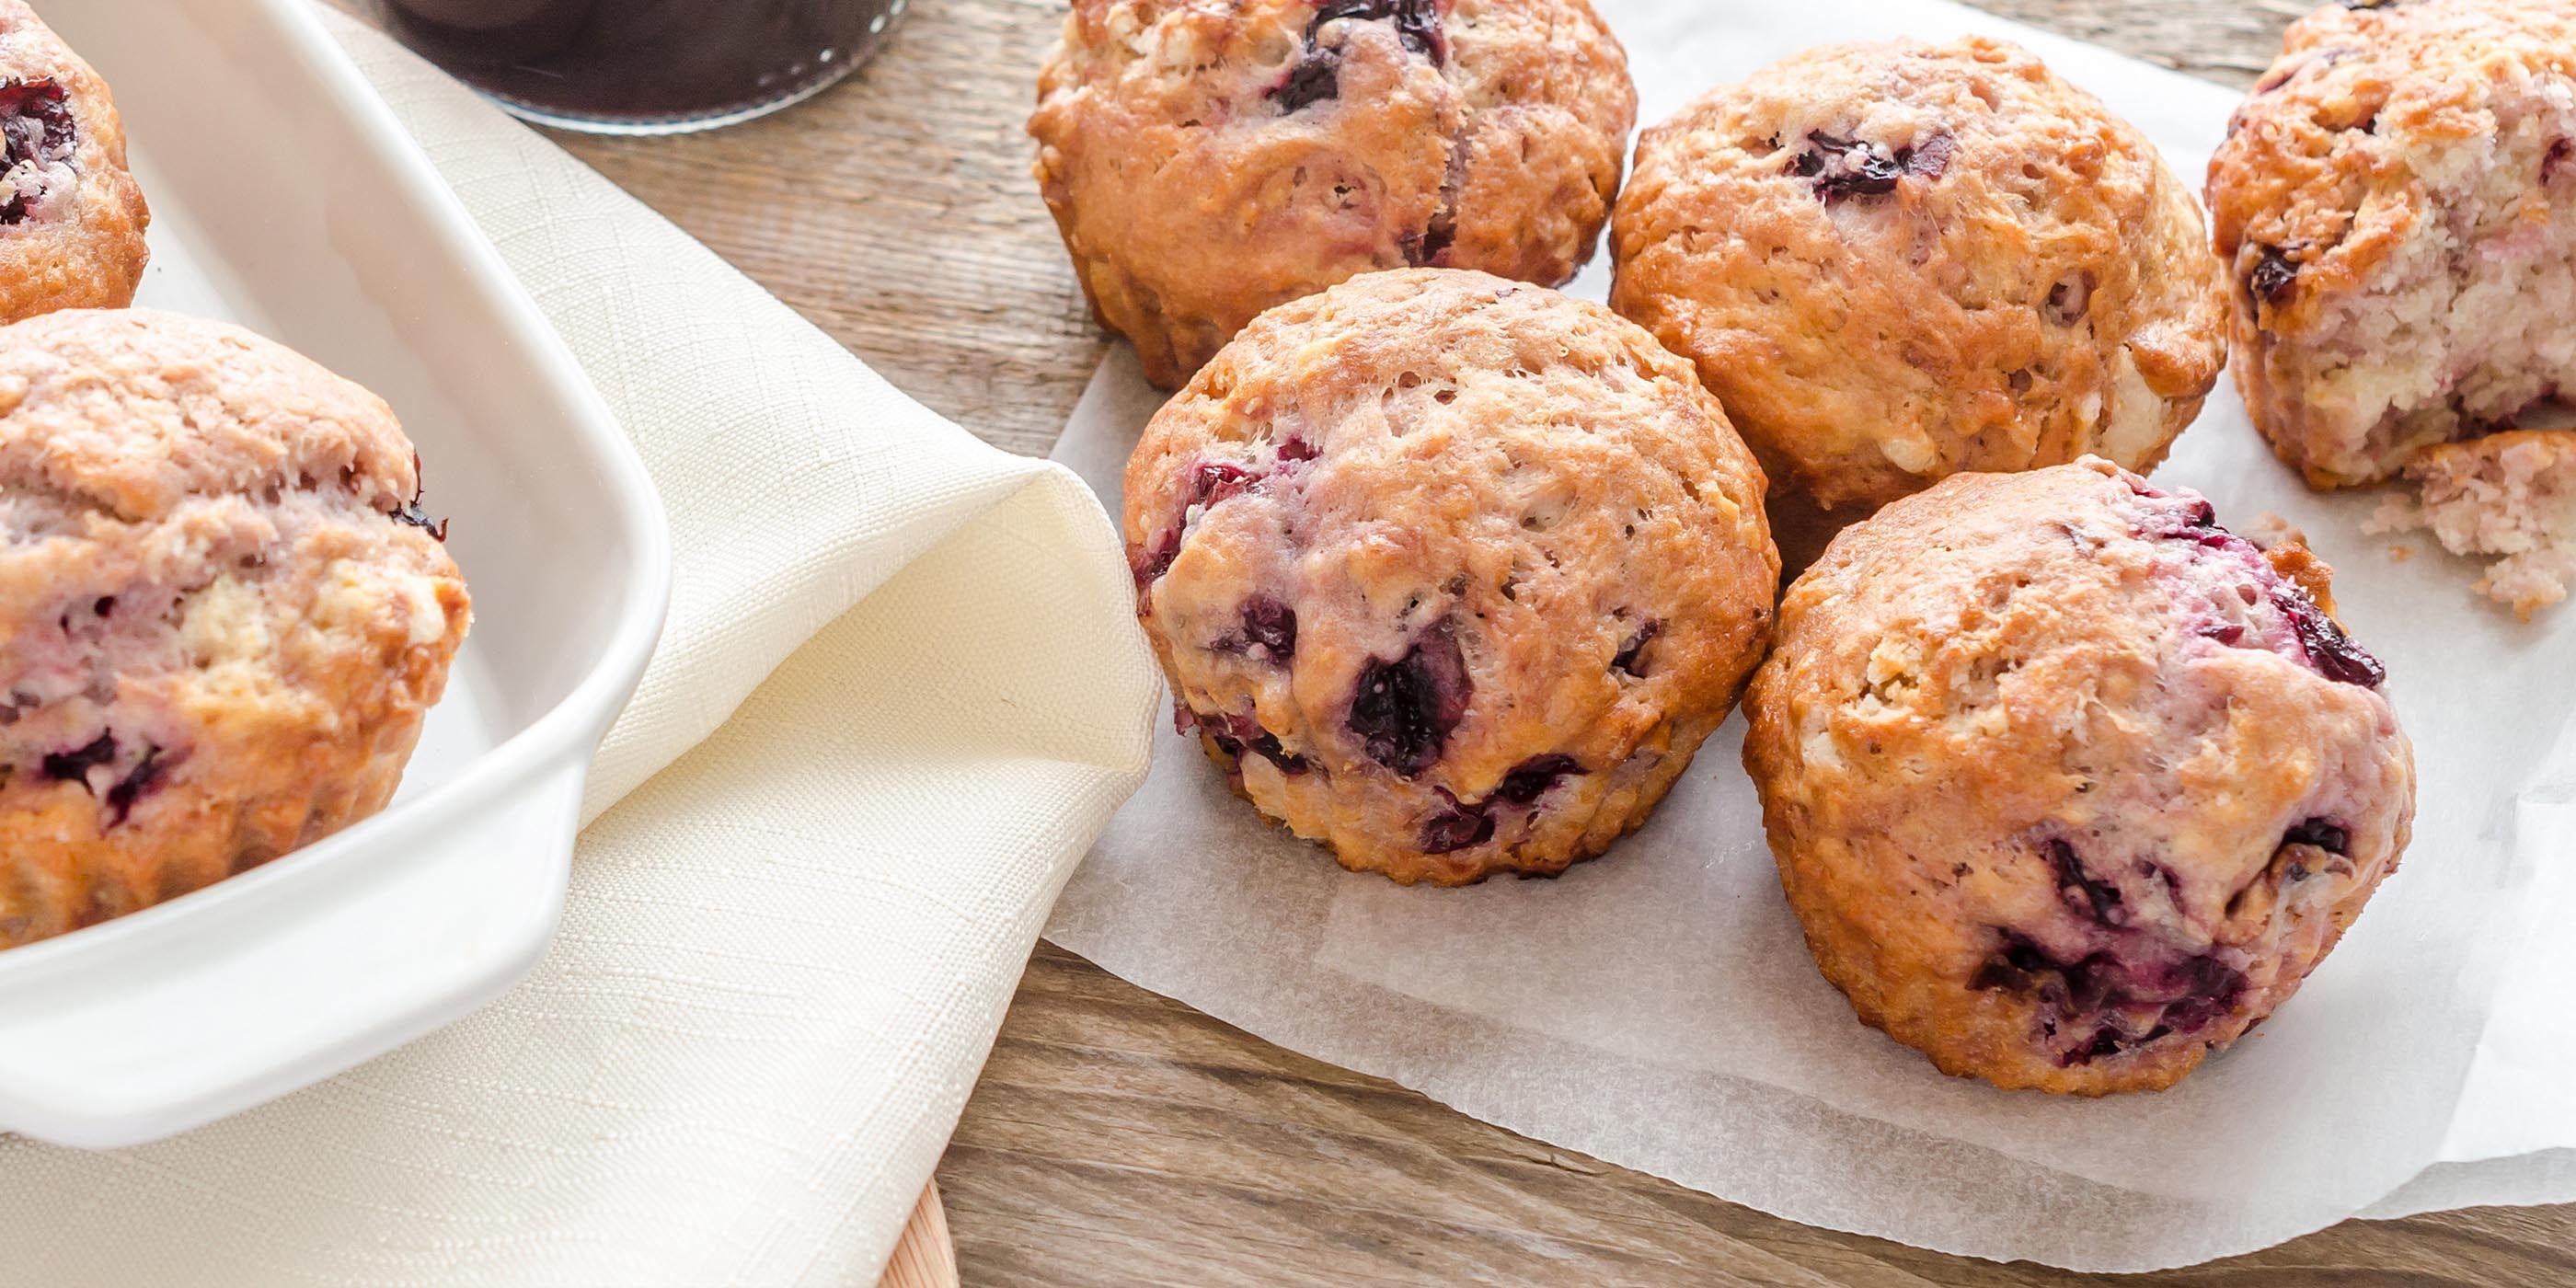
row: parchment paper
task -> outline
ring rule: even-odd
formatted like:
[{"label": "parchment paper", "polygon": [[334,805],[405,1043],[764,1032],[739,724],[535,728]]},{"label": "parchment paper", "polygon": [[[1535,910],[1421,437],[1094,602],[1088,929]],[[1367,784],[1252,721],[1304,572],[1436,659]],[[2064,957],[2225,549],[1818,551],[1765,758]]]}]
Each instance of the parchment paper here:
[{"label": "parchment paper", "polygon": [[[2225,384],[2157,477],[2200,488],[2238,525],[2269,509],[2290,518],[2335,565],[2344,620],[2390,666],[2392,696],[2417,748],[2421,780],[2416,837],[2401,869],[2294,1003],[2171,1092],[2090,1101],[2007,1092],[1941,1075],[1919,1056],[1861,1025],[1813,967],[1781,895],[1740,760],[1741,718],[1720,729],[1646,828],[1561,879],[1438,892],[1348,873],[1235,799],[1192,742],[1164,732],[1149,782],[1123,809],[1061,899],[1047,936],[1115,973],[1295,1050],[1397,1081],[1501,1126],[1794,1219],[1955,1252],[2108,1271],[2165,1267],[2258,1248],[2360,1213],[2386,1215],[2458,1204],[2576,1200],[2576,1053],[2562,1029],[2576,950],[2563,933],[2531,934],[2576,916],[2576,608],[2526,627],[2471,594],[2472,569],[2419,538],[2406,561],[2361,529],[2377,498],[2314,496],[2268,454]],[[1595,0],[1629,51],[1648,123],[1705,88],[1814,43],[1986,31],[2021,41],[2141,126],[2195,189],[2238,97],[2228,90],[1933,0],[1783,6],[1761,0]],[[1117,510],[1119,474],[1137,432],[1161,402],[1121,346],[1093,380],[1056,451]],[[1607,258],[1569,289],[1602,299]]]}]

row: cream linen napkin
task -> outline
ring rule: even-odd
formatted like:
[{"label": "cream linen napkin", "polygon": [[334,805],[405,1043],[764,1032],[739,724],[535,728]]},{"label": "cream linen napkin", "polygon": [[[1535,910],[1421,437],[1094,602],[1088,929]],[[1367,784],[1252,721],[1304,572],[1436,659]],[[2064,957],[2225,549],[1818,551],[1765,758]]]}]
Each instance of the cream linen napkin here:
[{"label": "cream linen napkin", "polygon": [[870,1284],[955,1123],[1048,907],[1074,863],[1143,773],[1158,685],[1128,616],[1126,570],[1098,502],[1062,468],[992,450],[911,401],[693,241],[598,176],[375,34],[334,17],[333,30],[417,137],[616,409],[661,488],[679,560],[671,617],[656,657],[596,766],[568,908],[551,954],[515,992],[449,1029],[287,1100],[171,1141],[107,1155],[0,1142],[0,1280],[24,1284],[649,1285]]}]

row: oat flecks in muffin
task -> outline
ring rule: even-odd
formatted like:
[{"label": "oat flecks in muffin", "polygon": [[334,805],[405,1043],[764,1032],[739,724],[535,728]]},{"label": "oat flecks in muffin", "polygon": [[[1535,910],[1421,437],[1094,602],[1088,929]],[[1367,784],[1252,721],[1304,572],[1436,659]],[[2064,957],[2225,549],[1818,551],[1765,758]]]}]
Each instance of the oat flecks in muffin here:
[{"label": "oat flecks in muffin", "polygon": [[2286,1001],[2352,922],[2407,844],[2415,799],[2411,749],[2383,692],[2384,668],[2333,619],[2328,569],[2294,539],[2263,549],[2219,526],[2208,502],[2092,460],[2029,473],[1959,475],[1846,530],[1783,598],[1776,646],[1748,689],[1746,754],[1785,891],[1820,967],[1865,1021],[1929,1055],[1942,1070],[2014,1087],[2093,1095],[2168,1087]]},{"label": "oat flecks in muffin", "polygon": [[1640,824],[1728,710],[1767,638],[1779,564],[1764,523],[1760,469],[1685,364],[1608,310],[1485,274],[1424,268],[1366,275],[1262,315],[1150,423],[1126,471],[1124,525],[1143,623],[1171,682],[1181,721],[1261,812],[1330,847],[1344,865],[1411,883],[1463,884],[1497,872],[1556,873]]},{"label": "oat flecks in muffin", "polygon": [[2424,446],[2483,433],[2576,381],[2576,188],[2576,11],[2561,0],[2409,0],[2376,6],[2329,5],[2290,27],[2281,56],[2239,109],[2208,173],[2217,244],[2236,276],[2232,315],[2236,377],[2253,420],[2278,454],[2322,488],[2389,478]]},{"label": "oat flecks in muffin", "polygon": [[149,210],[126,164],[123,130],[106,84],[20,0],[0,0],[0,324],[54,309],[120,307],[131,302],[148,258],[145,236]]},{"label": "oat flecks in muffin", "polygon": [[2195,415],[2223,364],[2223,282],[2194,199],[2139,132],[2012,44],[1976,38],[1945,45],[1871,44],[1812,50],[1706,94],[1640,138],[1635,172],[1612,217],[1613,305],[1693,362],[1779,486],[1848,516],[1917,490],[1956,470],[2025,470],[2099,453],[2131,468],[2151,468]]},{"label": "oat flecks in muffin", "polygon": [[2370,529],[2377,532],[2428,530],[2452,553],[2492,560],[2476,589],[2528,619],[2538,610],[2562,602],[2576,576],[2576,430],[2519,430],[2423,449],[2404,468],[2415,495],[2387,497]]},{"label": "oat flecks in muffin", "polygon": [[1035,173],[1096,315],[1134,343],[1148,377],[1176,387],[1261,310],[1373,269],[1428,265],[1474,268],[1552,286],[1589,259],[1617,185],[1636,102],[1622,50],[1584,0],[1078,0],[1047,63],[1028,129],[1040,146]]},{"label": "oat flecks in muffin", "polygon": [[0,947],[14,946],[156,904],[308,843],[378,810],[391,795],[468,626],[468,599],[455,565],[432,533],[406,519],[421,495],[413,449],[383,401],[281,346],[229,325],[152,312],[70,310],[0,328]]}]

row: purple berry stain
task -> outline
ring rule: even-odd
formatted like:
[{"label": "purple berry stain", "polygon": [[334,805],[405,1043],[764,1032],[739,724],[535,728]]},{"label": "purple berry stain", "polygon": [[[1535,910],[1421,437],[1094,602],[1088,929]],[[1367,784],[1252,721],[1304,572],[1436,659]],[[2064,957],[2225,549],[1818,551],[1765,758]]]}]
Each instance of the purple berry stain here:
[{"label": "purple berry stain", "polygon": [[1337,99],[1340,55],[1336,50],[1310,48],[1291,69],[1283,82],[1268,94],[1285,114],[1297,112],[1315,103]]},{"label": "purple berry stain", "polygon": [[[1129,552],[1130,569],[1140,594],[1163,576],[1177,558],[1189,517],[1187,509],[1211,507],[1239,494],[1258,488],[1269,477],[1228,462],[1200,462],[1190,469],[1181,519],[1146,545]],[[1281,459],[1299,459],[1289,457],[1283,446]],[[444,540],[444,523],[437,534]]]},{"label": "purple berry stain", "polygon": [[2090,875],[2070,844],[2062,839],[2051,838],[2044,847],[2057,881],[2060,892],[2069,902],[2088,909],[2090,917],[2098,924],[2115,927],[2127,924],[2128,915],[2117,887]]},{"label": "purple berry stain", "polygon": [[118,743],[112,732],[104,732],[87,745],[67,751],[46,754],[41,761],[42,770],[48,778],[58,781],[69,781],[87,784],[89,771],[93,768],[113,762],[118,753]]},{"label": "purple berry stain", "polygon": [[1247,714],[1212,716],[1191,712],[1186,718],[1179,713],[1189,709],[1176,709],[1176,731],[1185,732],[1192,724],[1206,731],[1209,737],[1226,755],[1240,759],[1247,751],[1269,761],[1284,773],[1292,775],[1307,772],[1311,767],[1305,757],[1287,752],[1277,736],[1261,726],[1255,718]]},{"label": "purple berry stain", "polygon": [[1916,146],[1898,149],[1891,153],[1864,141],[1840,137],[1818,130],[1805,136],[1810,146],[1793,157],[1783,172],[1807,180],[1817,197],[1829,206],[1856,197],[1883,195],[1895,191],[1899,181],[1909,175],[1935,181],[1947,170],[1956,146],[1949,134],[1932,134]]},{"label": "purple berry stain", "polygon": [[1643,679],[1646,674],[1642,653],[1645,648],[1660,632],[1660,622],[1650,620],[1642,624],[1622,645],[1611,661],[1612,669]]},{"label": "purple berry stain", "polygon": [[1400,43],[1409,50],[1431,60],[1436,66],[1445,63],[1447,50],[1438,0],[1332,0],[1320,8],[1308,27],[1308,44],[1324,23],[1345,18],[1366,21],[1391,20]]},{"label": "purple berry stain", "polygon": [[1323,25],[1338,20],[1391,21],[1400,44],[1438,66],[1445,64],[1447,49],[1438,0],[1331,0],[1318,9],[1304,31],[1302,55],[1280,84],[1267,94],[1286,114],[1338,97],[1342,51],[1317,44]]},{"label": "purple berry stain", "polygon": [[2373,655],[2350,639],[2340,626],[2316,604],[2304,589],[2284,581],[2270,589],[2271,600],[2288,620],[2317,670],[2329,679],[2374,689],[2385,680],[2385,668]]},{"label": "purple berry stain", "polygon": [[1268,597],[1256,597],[1246,604],[1242,613],[1245,639],[1264,648],[1273,659],[1285,659],[1294,655],[1298,622],[1293,610],[1286,605]]},{"label": "purple berry stain", "polygon": [[2261,248],[2257,263],[2247,277],[2247,285],[2251,294],[2262,302],[2277,305],[2284,303],[2296,279],[2299,268],[2280,248],[2266,246]]},{"label": "purple berry stain", "polygon": [[1293,609],[1272,597],[1256,595],[1246,601],[1240,612],[1240,633],[1217,640],[1211,647],[1220,652],[1239,652],[1276,662],[1284,662],[1293,657],[1296,644],[1297,620]]},{"label": "purple berry stain", "polygon": [[[2063,1067],[2081,1066],[2175,1035],[2196,1033],[2232,1012],[2248,986],[2244,975],[2207,952],[2178,956],[2165,949],[2160,960],[2137,962],[2108,951],[2095,951],[2073,960],[2062,960],[2020,933],[2000,930],[1998,949],[1971,975],[1968,986],[1979,991],[2002,990],[2030,996],[2037,1004],[2041,1032],[2051,1038],[2062,1032],[2078,1035],[2072,1043],[2057,1049],[2056,1061]],[[2151,1010],[2154,1019],[2140,1031],[2134,1014]]]},{"label": "purple berry stain", "polygon": [[2349,830],[2342,825],[2321,817],[2313,817],[2303,820],[2286,831],[2282,839],[2282,845],[2306,845],[2337,855],[2347,855],[2350,842]]},{"label": "purple berry stain", "polygon": [[[2226,535],[2217,525],[2214,506],[2204,498],[2193,498],[2179,516],[2180,524],[2171,532],[2164,535],[2187,535],[2197,531],[2215,532]],[[2141,493],[2141,495],[2160,496],[2154,493]]]},{"label": "purple berry stain", "polygon": [[1426,854],[1443,854],[1485,843],[1493,838],[1497,825],[1489,810],[1481,807],[1471,808],[1462,805],[1444,790],[1436,789],[1447,804],[1447,809],[1426,819],[1418,839],[1418,847]]},{"label": "purple berry stain", "polygon": [[1518,805],[1531,804],[1566,777],[1583,773],[1582,765],[1571,756],[1560,753],[1549,753],[1527,759],[1506,773],[1491,799]]},{"label": "purple berry stain", "polygon": [[1936,133],[1927,137],[1909,150],[1901,150],[1898,155],[1901,163],[1909,174],[1928,180],[1938,180],[1945,172],[1955,152],[1955,142],[1948,133]]},{"label": "purple berry stain", "polygon": [[[46,165],[68,161],[74,152],[75,127],[64,88],[50,77],[0,81],[0,173],[25,165]],[[31,193],[21,186],[0,207],[0,224],[15,225],[30,215],[29,198],[44,195],[41,186]]]},{"label": "purple berry stain", "polygon": [[138,799],[159,784],[169,764],[162,757],[161,748],[147,744],[146,751],[138,763],[111,787],[104,798],[108,811],[107,825],[112,827],[124,823]]},{"label": "purple berry stain", "polygon": [[2027,991],[2034,989],[2038,975],[2055,968],[2055,964],[2028,939],[2011,932],[2002,932],[2002,946],[1982,964],[1969,980],[1970,988],[1980,991],[2002,990]]},{"label": "purple berry stain", "polygon": [[[2206,499],[2192,498],[2170,527],[2148,530],[2146,535],[2190,542],[2208,550],[2237,552],[2262,571],[2269,599],[2295,633],[2311,665],[2328,679],[2374,689],[2386,679],[2383,663],[2350,638],[2301,586],[2280,578],[2257,546],[2217,524],[2214,509]],[[2201,628],[2201,634],[2231,645],[2243,636],[2242,626],[2224,624]],[[2153,492],[2140,492],[2141,496],[2157,497]]]},{"label": "purple berry stain", "polygon": [[1239,466],[1222,462],[1202,462],[1191,472],[1190,505],[1213,506],[1252,487],[1260,477]]},{"label": "purple berry stain", "polygon": [[1473,804],[1462,803],[1445,789],[1434,788],[1446,807],[1423,822],[1418,845],[1426,854],[1441,854],[1490,841],[1496,830],[1495,807],[1498,803],[1519,807],[1530,806],[1567,776],[1585,772],[1573,757],[1559,753],[1549,753],[1527,759],[1508,771],[1489,799]]},{"label": "purple berry stain", "polygon": [[1130,553],[1131,571],[1140,594],[1166,573],[1176,559],[1181,542],[1181,532],[1176,528],[1168,531],[1150,545],[1137,548]]},{"label": "purple berry stain", "polygon": [[1464,716],[1472,688],[1461,649],[1452,630],[1445,625],[1432,631],[1394,662],[1372,658],[1361,670],[1345,723],[1370,759],[1406,777],[1417,774],[1437,760],[1449,734]]}]

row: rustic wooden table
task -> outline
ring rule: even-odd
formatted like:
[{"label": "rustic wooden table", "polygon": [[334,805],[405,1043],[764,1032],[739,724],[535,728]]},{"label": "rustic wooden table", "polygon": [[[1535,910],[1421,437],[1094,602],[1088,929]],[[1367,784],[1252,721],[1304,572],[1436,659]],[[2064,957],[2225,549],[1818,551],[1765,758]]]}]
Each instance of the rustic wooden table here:
[{"label": "rustic wooden table", "polygon": [[[1484,1126],[1396,1086],[1300,1058],[1116,979],[1068,953],[1040,948],[939,1174],[966,1283],[980,1285],[1710,1284],[1837,1286],[2111,1283],[2112,1279],[1970,1261],[1794,1224]],[[1092,324],[1026,169],[1031,149],[1021,132],[1035,65],[1061,19],[1062,0],[921,0],[889,47],[849,85],[785,115],[706,137],[651,141],[563,138],[571,149],[688,229],[924,402],[1008,450],[1045,453],[1107,342]],[[2121,1284],[2576,1285],[2576,1208],[2478,1210],[2338,1227],[2262,1254]],[[2271,0],[1982,0],[1986,8],[2239,86],[2251,80],[2303,4]]]}]

